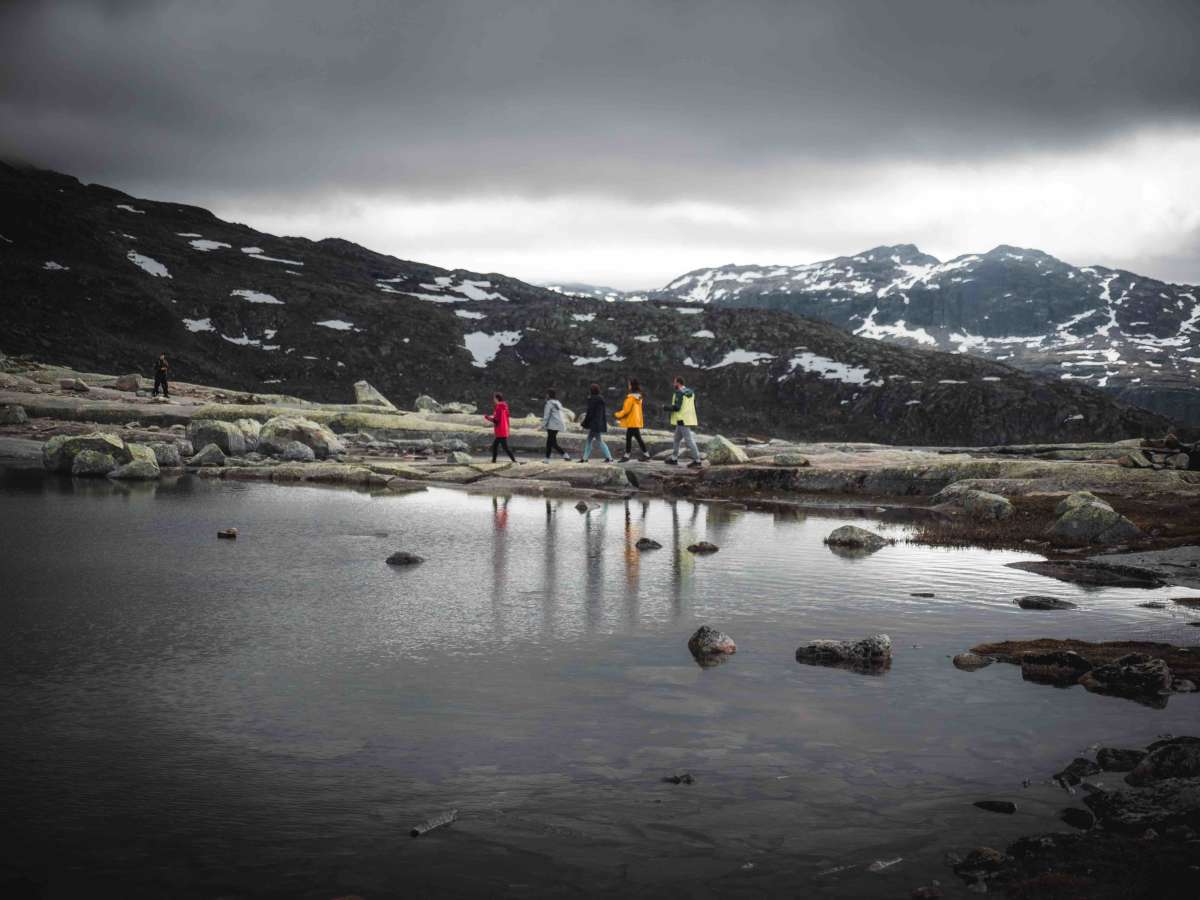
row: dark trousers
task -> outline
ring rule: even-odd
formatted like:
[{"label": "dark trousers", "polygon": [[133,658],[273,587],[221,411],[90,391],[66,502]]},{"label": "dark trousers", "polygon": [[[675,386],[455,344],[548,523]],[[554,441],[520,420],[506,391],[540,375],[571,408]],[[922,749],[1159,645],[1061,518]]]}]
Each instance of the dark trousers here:
[{"label": "dark trousers", "polygon": [[640,428],[627,428],[625,436],[625,454],[628,456],[631,452],[633,441],[637,442],[643,455],[647,453],[646,446],[640,434]]},{"label": "dark trousers", "polygon": [[495,437],[492,446],[492,462],[497,462],[498,448],[503,447],[506,453],[513,462],[517,462],[509,446],[507,437]]},{"label": "dark trousers", "polygon": [[566,456],[565,452],[560,446],[557,441],[558,430],[547,430],[546,455],[547,459],[550,457],[552,452],[558,453],[559,455]]},{"label": "dark trousers", "polygon": [[157,396],[161,385],[162,392],[164,397],[169,397],[169,390],[166,372],[155,372],[155,378],[152,396]]}]

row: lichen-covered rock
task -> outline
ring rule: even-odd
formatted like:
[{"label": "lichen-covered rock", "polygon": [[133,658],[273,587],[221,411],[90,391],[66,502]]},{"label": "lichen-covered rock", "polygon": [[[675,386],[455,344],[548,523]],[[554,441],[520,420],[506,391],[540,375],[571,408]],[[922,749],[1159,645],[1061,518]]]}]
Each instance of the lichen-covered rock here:
[{"label": "lichen-covered rock", "polygon": [[22,406],[14,404],[11,404],[0,407],[0,425],[17,425],[24,424],[28,419],[25,409]]},{"label": "lichen-covered rock", "polygon": [[80,477],[104,477],[117,468],[117,464],[111,455],[97,450],[84,449],[76,454],[72,462],[71,474]]},{"label": "lichen-covered rock", "polygon": [[442,411],[441,405],[433,397],[423,394],[418,396],[414,402],[414,408],[418,411],[422,412],[437,413]]},{"label": "lichen-covered rock", "polygon": [[1070,510],[1080,506],[1094,503],[1104,505],[1109,505],[1094,494],[1089,491],[1074,491],[1058,503],[1055,509],[1055,516],[1061,516]]},{"label": "lichen-covered rock", "polygon": [[154,480],[160,477],[161,472],[153,450],[146,445],[129,445],[135,456],[132,461],[116,468],[107,474],[109,478],[119,480]]},{"label": "lichen-covered rock", "polygon": [[1118,513],[1106,503],[1095,501],[1079,504],[1065,511],[1048,530],[1049,536],[1075,542],[1109,544],[1140,537],[1141,532],[1132,522]]},{"label": "lichen-covered rock", "polygon": [[395,406],[366,380],[360,380],[353,385],[355,396],[355,403],[361,405],[378,406],[385,409],[394,410]]},{"label": "lichen-covered rock", "polygon": [[176,468],[183,466],[183,455],[177,443],[171,442],[155,442],[148,445],[151,449],[160,468]]},{"label": "lichen-covered rock", "polygon": [[93,450],[110,456],[116,465],[123,465],[131,460],[132,456],[122,439],[116,436],[100,432],[94,432],[84,435],[61,435],[51,438],[43,447],[43,465],[49,471],[71,473],[75,456],[84,450]]},{"label": "lichen-covered rock", "polygon": [[870,551],[875,551],[893,542],[869,530],[857,526],[847,525],[838,527],[825,538],[826,545],[863,549]]},{"label": "lichen-covered rock", "polygon": [[1078,680],[1089,691],[1135,699],[1152,699],[1171,690],[1172,677],[1169,667],[1164,660],[1137,653],[1133,653],[1119,658],[1113,662],[1093,668]]},{"label": "lichen-covered rock", "polygon": [[786,451],[774,455],[771,459],[771,464],[777,466],[795,468],[808,467],[810,463],[809,459],[801,453]]},{"label": "lichen-covered rock", "polygon": [[705,625],[699,628],[689,639],[687,647],[694,657],[710,656],[721,654],[731,654],[736,652],[736,645],[732,638],[724,633]]},{"label": "lichen-covered rock", "polygon": [[469,453],[460,451],[452,451],[447,454],[447,462],[462,465],[468,465],[472,463],[472,458]]},{"label": "lichen-covered rock", "polygon": [[990,665],[994,662],[990,657],[982,656],[969,651],[955,655],[952,659],[952,664],[957,668],[964,671],[975,671]]},{"label": "lichen-covered rock", "polygon": [[188,438],[195,446],[204,447],[210,444],[216,445],[224,455],[240,456],[247,452],[247,448],[244,433],[235,422],[212,419],[192,420],[188,427]]},{"label": "lichen-covered rock", "polygon": [[59,386],[61,390],[67,391],[86,392],[90,391],[90,387],[82,379],[76,378],[64,378],[59,380]]},{"label": "lichen-covered rock", "polygon": [[890,665],[892,645],[889,635],[879,633],[857,641],[823,639],[811,641],[798,647],[795,653],[796,662],[814,665],[841,666],[864,670],[882,669]]},{"label": "lichen-covered rock", "polygon": [[1013,505],[1008,499],[997,494],[978,490],[967,490],[959,494],[959,502],[964,513],[975,520],[1001,520],[1009,518],[1013,513]]},{"label": "lichen-covered rock", "polygon": [[258,420],[251,418],[240,418],[235,420],[233,424],[241,431],[244,439],[246,452],[257,451],[262,425]]},{"label": "lichen-covered rock", "polygon": [[113,383],[113,388],[118,391],[131,392],[136,393],[140,388],[140,376],[136,374],[129,374],[118,376]]},{"label": "lichen-covered rock", "polygon": [[295,462],[306,462],[315,460],[316,457],[312,448],[298,441],[291,441],[284,448],[280,456],[284,460]]},{"label": "lichen-covered rock", "polygon": [[212,443],[203,446],[201,450],[187,460],[188,466],[205,467],[217,467],[224,466],[226,461],[226,457],[220,447]]},{"label": "lichen-covered rock", "polygon": [[452,413],[468,415],[474,415],[479,411],[475,404],[464,402],[450,402],[440,405],[440,411],[444,413]]},{"label": "lichen-covered rock", "polygon": [[709,440],[705,446],[705,455],[711,465],[744,464],[749,462],[749,458],[743,449],[735,445],[723,436],[717,435]]},{"label": "lichen-covered rock", "polygon": [[1183,737],[1159,741],[1152,745],[1150,751],[1134,766],[1125,779],[1130,785],[1143,786],[1171,778],[1193,778],[1200,777],[1200,739],[1193,737]]},{"label": "lichen-covered rock", "polygon": [[312,449],[317,459],[323,459],[345,452],[345,448],[330,429],[310,419],[294,416],[278,416],[268,420],[262,427],[259,437],[259,452],[280,456],[291,442],[296,441],[305,445]]}]

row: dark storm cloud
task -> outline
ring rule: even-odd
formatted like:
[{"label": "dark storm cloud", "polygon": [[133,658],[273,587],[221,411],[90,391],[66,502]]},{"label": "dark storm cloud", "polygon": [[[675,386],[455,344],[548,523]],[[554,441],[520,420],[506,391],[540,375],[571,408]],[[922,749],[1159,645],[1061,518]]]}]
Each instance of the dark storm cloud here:
[{"label": "dark storm cloud", "polygon": [[1200,69],[1194,58],[1200,3],[1108,0],[918,0],[681,2],[458,0],[422,2],[80,2],[0,4],[0,152],[99,180],[177,195],[390,192],[433,197],[486,192],[538,196],[564,191],[642,198],[770,194],[777,174],[830,176],[847,162],[993,158],[1030,151],[1086,147],[1150,126],[1193,125],[1200,116]]}]

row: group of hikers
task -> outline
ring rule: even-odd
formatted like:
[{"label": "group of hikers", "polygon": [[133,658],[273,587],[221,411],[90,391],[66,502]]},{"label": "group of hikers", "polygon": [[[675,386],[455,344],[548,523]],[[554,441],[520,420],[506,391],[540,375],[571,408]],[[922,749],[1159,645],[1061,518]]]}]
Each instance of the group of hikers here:
[{"label": "group of hikers", "polygon": [[[692,429],[698,426],[695,394],[678,375],[674,380],[671,403],[664,407],[674,431],[672,453],[665,463],[678,466],[681,445],[686,445],[691,455],[690,468],[701,467],[700,454]],[[638,380],[632,377],[628,383],[628,392],[621,409],[612,416],[625,431],[625,452],[618,462],[625,463],[632,459],[633,443],[638,445],[641,461],[650,459],[641,431],[645,422],[645,399]],[[607,405],[598,384],[592,384],[580,425],[587,433],[579,463],[586,463],[597,445],[606,463],[615,461],[602,436],[608,431]],[[554,389],[548,389],[541,425],[546,434],[545,460],[549,461],[555,453],[568,462],[572,457],[558,444],[557,435],[567,427],[567,414]],[[517,461],[508,443],[510,431],[510,411],[503,395],[498,392],[493,395],[494,409],[484,418],[493,424],[492,462],[496,462],[499,450],[503,449],[513,463]]]}]

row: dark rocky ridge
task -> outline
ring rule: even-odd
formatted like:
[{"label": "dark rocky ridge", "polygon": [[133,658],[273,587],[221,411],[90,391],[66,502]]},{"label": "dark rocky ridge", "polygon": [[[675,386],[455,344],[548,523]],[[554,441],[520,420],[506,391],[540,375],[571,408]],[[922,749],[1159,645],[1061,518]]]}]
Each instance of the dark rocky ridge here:
[{"label": "dark rocky ridge", "polygon": [[907,244],[871,249],[860,254],[796,266],[724,266],[687,272],[650,297],[677,299],[728,307],[781,309],[830,322],[859,334],[911,346],[965,352],[1001,361],[1029,371],[1099,387],[1133,403],[1191,424],[1200,424],[1200,287],[1166,283],[1125,271],[1096,266],[1074,267],[1038,250],[999,246],[987,253],[965,255],[944,263]]},{"label": "dark rocky ridge", "polygon": [[[573,298],[501,275],[448,270],[382,255],[345,241],[274,237],[220,219],[200,208],[143,200],[59,174],[0,165],[0,350],[86,370],[147,372],[159,350],[170,351],[175,379],[344,402],[353,396],[352,382],[363,378],[402,403],[421,393],[484,404],[495,388],[508,393],[516,414],[539,410],[545,386],[555,385],[568,406],[578,405],[593,380],[618,397],[627,373],[640,377],[650,394],[648,424],[664,424],[670,376],[681,371],[700,392],[700,418],[706,429],[823,439],[925,444],[1005,443],[1109,439],[1161,434],[1166,421],[1079,383],[1038,379],[996,362],[884,344],[782,311],[694,307],[664,302],[624,304]],[[465,344],[490,342],[497,353],[492,360],[474,356]]]}]

